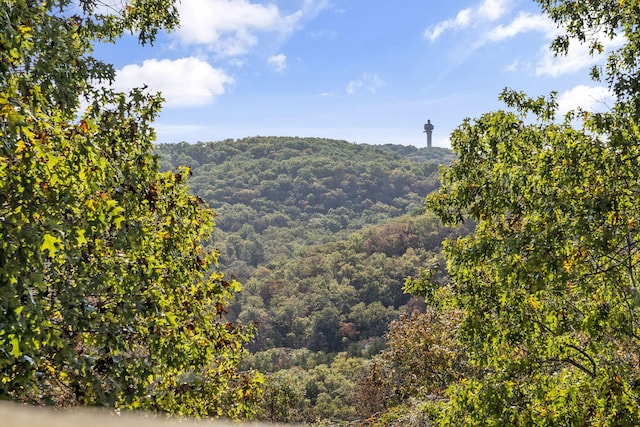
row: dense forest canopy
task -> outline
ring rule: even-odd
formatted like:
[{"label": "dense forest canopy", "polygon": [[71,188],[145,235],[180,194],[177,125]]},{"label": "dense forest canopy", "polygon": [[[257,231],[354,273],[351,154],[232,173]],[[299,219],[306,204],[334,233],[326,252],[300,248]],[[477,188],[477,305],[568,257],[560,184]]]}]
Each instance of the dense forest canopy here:
[{"label": "dense forest canopy", "polygon": [[156,148],[166,169],[185,164],[191,166],[191,189],[215,208],[217,229],[214,242],[221,251],[220,262],[225,270],[240,276],[244,290],[229,308],[228,319],[256,325],[256,334],[249,347],[252,352],[242,365],[266,373],[264,396],[259,406],[259,417],[274,421],[354,420],[369,415],[364,395],[358,398],[358,381],[366,382],[369,364],[386,345],[384,336],[393,321],[425,309],[423,301],[404,292],[403,287],[406,278],[418,275],[424,265],[444,264],[439,255],[443,238],[450,235],[453,230],[441,226],[436,218],[423,212],[424,197],[437,187],[438,168],[455,158],[450,150],[435,148],[429,149],[394,145],[374,146],[317,138],[255,137],[246,139],[194,144],[164,144]]},{"label": "dense forest canopy", "polygon": [[257,336],[251,346],[255,351],[276,347],[309,348],[314,351],[335,352],[345,350],[349,345],[383,336],[389,322],[397,317],[410,298],[402,292],[403,281],[439,252],[440,241],[449,231],[422,213],[424,197],[437,186],[437,172],[440,162],[450,161],[452,153],[445,149],[425,149],[387,145],[382,147],[315,138],[258,137],[203,144],[159,145],[157,150],[165,167],[174,167],[185,162],[192,167],[191,189],[215,208],[217,229],[215,244],[221,250],[220,263],[229,271],[241,277],[246,292],[231,307],[230,318],[260,324]]},{"label": "dense forest canopy", "polygon": [[375,146],[316,138],[274,137],[255,137],[246,139],[194,144],[164,144],[156,147],[164,168],[171,170],[178,166],[189,166],[193,175],[189,180],[191,191],[204,199],[216,212],[216,247],[220,252],[220,263],[243,281],[249,277],[251,269],[283,257],[291,257],[300,248],[334,241],[362,228],[410,212],[422,211],[425,196],[438,186],[438,167],[454,158],[450,150],[434,148],[429,150],[398,146]]}]

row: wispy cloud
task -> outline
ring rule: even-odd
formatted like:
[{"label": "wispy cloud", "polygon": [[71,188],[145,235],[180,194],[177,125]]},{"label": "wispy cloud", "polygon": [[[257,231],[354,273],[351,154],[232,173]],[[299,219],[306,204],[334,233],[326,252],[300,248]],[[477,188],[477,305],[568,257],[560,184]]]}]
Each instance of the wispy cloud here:
[{"label": "wispy cloud", "polygon": [[474,25],[480,22],[493,22],[503,17],[508,12],[510,3],[508,0],[484,0],[473,8],[466,8],[459,11],[454,18],[442,21],[432,25],[427,28],[424,33],[424,37],[433,42],[439,38],[445,32],[451,30],[460,30]]},{"label": "wispy cloud", "polygon": [[432,42],[439,38],[445,31],[453,29],[461,29],[471,25],[472,9],[464,9],[459,11],[455,18],[454,18],[439,22],[425,30],[424,36]]},{"label": "wispy cloud", "polygon": [[351,80],[346,87],[346,91],[348,95],[353,95],[359,92],[364,92],[376,93],[380,87],[384,86],[385,82],[376,74],[367,73],[363,73],[358,79]]},{"label": "wispy cloud", "polygon": [[512,2],[511,0],[484,0],[477,8],[477,12],[480,17],[489,21],[494,21],[499,19],[505,15],[508,11],[509,7]]},{"label": "wispy cloud", "polygon": [[555,36],[558,32],[556,24],[551,20],[543,15],[524,12],[520,12],[512,21],[505,25],[498,25],[488,32],[486,38],[488,41],[495,42],[515,37],[517,35],[532,31],[541,32],[549,38]]},{"label": "wispy cloud", "polygon": [[274,55],[268,58],[267,62],[277,71],[280,72],[284,71],[287,67],[287,56],[281,53],[280,54]]},{"label": "wispy cloud", "polygon": [[274,34],[280,37],[290,34],[299,28],[302,22],[313,18],[319,13],[330,6],[328,0],[305,0],[300,8],[290,13],[283,12],[275,3],[264,4],[260,2],[252,2],[248,0],[182,0],[178,5],[182,25],[176,33],[179,41],[185,45],[196,45],[203,46],[221,56],[236,56],[245,54],[258,44],[262,35],[269,34]]},{"label": "wispy cloud", "polygon": [[222,70],[214,68],[205,61],[193,56],[174,60],[164,59],[160,60],[152,59],[146,60],[140,65],[135,64],[127,65],[116,72],[116,79],[114,83],[114,88],[122,91],[145,84],[154,92],[161,92],[166,101],[166,107],[191,107],[205,105],[209,103],[217,96],[225,93],[225,86],[233,83],[233,79]]},{"label": "wispy cloud", "polygon": [[[425,37],[433,42],[439,38],[445,31],[453,30],[474,29],[475,41],[464,47],[465,56],[487,44],[502,42],[526,33],[537,33],[541,36],[542,44],[538,56],[532,60],[514,60],[505,68],[509,71],[520,70],[525,63],[528,71],[534,72],[536,76],[556,77],[581,70],[589,66],[603,61],[605,55],[593,55],[589,53],[588,44],[581,44],[576,41],[572,42],[567,55],[556,56],[549,48],[552,39],[563,32],[553,20],[542,14],[521,11],[507,21],[510,4],[508,0],[485,0],[473,7],[460,10],[455,18],[440,22],[428,28],[425,32]],[[609,41],[606,37],[600,37],[604,42],[605,51],[614,49],[622,44],[621,36]]]},{"label": "wispy cloud", "polygon": [[[543,42],[536,60],[535,75],[540,76],[556,77],[578,71],[595,64],[604,61],[604,54],[593,55],[589,51],[588,43],[580,43],[576,40],[573,40],[566,55],[557,55],[548,47],[552,39],[563,32],[551,19],[543,15],[521,12],[508,23],[499,25],[490,30],[486,35],[485,42],[498,42],[509,39],[528,32],[539,32],[542,36]],[[609,39],[603,34],[594,34],[604,41],[605,52],[616,48],[622,45],[623,41],[622,36]]]},{"label": "wispy cloud", "polygon": [[521,69],[525,66],[520,60],[516,59],[511,62],[511,63],[504,67],[504,70],[508,72],[516,72]]}]

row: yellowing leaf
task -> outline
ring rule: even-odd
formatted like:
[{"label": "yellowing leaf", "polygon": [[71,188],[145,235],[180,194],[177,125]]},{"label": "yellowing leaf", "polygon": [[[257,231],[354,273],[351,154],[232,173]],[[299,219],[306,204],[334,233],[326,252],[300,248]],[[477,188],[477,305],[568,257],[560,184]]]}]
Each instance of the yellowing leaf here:
[{"label": "yellowing leaf", "polygon": [[532,296],[531,295],[528,299],[528,301],[531,307],[535,310],[539,310],[540,306],[540,302],[536,300],[537,299]]},{"label": "yellowing leaf", "polygon": [[113,221],[117,229],[120,229],[121,227],[121,225],[125,218],[122,216],[117,216],[119,217],[115,217]]},{"label": "yellowing leaf", "polygon": [[167,312],[166,317],[169,322],[171,326],[176,327],[178,326],[178,324],[176,320],[176,316],[172,314],[168,313]]},{"label": "yellowing leaf", "polygon": [[86,121],[87,120],[82,119],[79,126],[78,127],[79,131],[84,134],[88,133],[89,129],[88,124]]},{"label": "yellowing leaf", "polygon": [[82,229],[80,229],[77,231],[77,235],[76,237],[78,246],[82,245],[87,243],[87,239],[85,238],[85,234],[86,230]]},{"label": "yellowing leaf", "polygon": [[19,347],[19,341],[18,337],[14,335],[10,335],[9,337],[10,337],[12,348],[10,354],[15,357],[19,357],[22,353]]},{"label": "yellowing leaf", "polygon": [[49,256],[54,256],[58,249],[57,245],[61,243],[60,239],[47,233],[44,235],[43,242],[40,248],[41,251],[49,251]]},{"label": "yellowing leaf", "polygon": [[19,25],[18,28],[19,32],[24,35],[32,31],[32,27],[24,25]]},{"label": "yellowing leaf", "polygon": [[60,162],[61,158],[50,153],[47,153],[47,161],[46,163],[48,168],[52,169]]}]

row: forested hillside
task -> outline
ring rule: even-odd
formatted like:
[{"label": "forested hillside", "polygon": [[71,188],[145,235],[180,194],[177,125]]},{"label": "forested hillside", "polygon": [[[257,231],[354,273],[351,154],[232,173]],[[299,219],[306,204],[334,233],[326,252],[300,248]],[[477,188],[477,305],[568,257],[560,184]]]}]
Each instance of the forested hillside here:
[{"label": "forested hillside", "polygon": [[196,144],[166,144],[157,146],[164,169],[172,170],[179,166],[189,166],[193,175],[189,180],[192,192],[205,200],[217,212],[215,246],[221,253],[219,263],[243,281],[250,277],[254,267],[293,256],[299,248],[336,241],[365,226],[379,223],[406,213],[423,211],[424,197],[438,186],[438,166],[449,162],[453,157],[449,150],[439,148],[419,149],[414,147],[357,145],[350,142],[313,138],[273,137],[257,137]]},{"label": "forested hillside", "polygon": [[424,212],[424,197],[438,187],[438,167],[453,160],[451,150],[388,145],[374,146],[315,138],[260,137],[209,143],[162,145],[157,147],[164,168],[190,166],[193,175],[189,180],[192,191],[212,206],[217,214],[213,246],[221,252],[220,261],[224,270],[241,278],[243,289],[229,309],[228,320],[257,325],[256,335],[249,347],[253,354],[245,361],[245,367],[256,368],[266,374],[266,390],[259,414],[261,418],[276,421],[351,420],[370,414],[356,410],[357,381],[364,381],[371,359],[386,346],[384,336],[391,322],[416,310],[424,311],[424,300],[407,295],[402,289],[406,278],[416,276],[422,267],[439,263],[441,241],[451,234],[451,229],[442,227],[436,218]]}]

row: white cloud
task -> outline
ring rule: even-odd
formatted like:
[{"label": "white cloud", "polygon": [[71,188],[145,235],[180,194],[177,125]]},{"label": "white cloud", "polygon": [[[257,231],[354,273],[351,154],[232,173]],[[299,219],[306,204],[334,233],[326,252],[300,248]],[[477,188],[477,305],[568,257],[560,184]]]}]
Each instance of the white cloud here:
[{"label": "white cloud", "polygon": [[540,14],[533,14],[524,12],[520,12],[508,25],[499,25],[491,30],[487,35],[487,40],[494,42],[514,37],[519,34],[531,31],[536,31],[541,32],[550,38],[554,36],[558,32],[556,24],[548,18]]},{"label": "white cloud", "polygon": [[[541,59],[536,68],[536,75],[541,76],[546,76],[557,77],[561,75],[571,73],[592,65],[602,62],[606,53],[593,55],[589,53],[589,48],[587,44],[581,44],[575,41],[570,45],[567,55],[557,56],[545,45],[541,50]],[[604,41],[605,53],[622,45],[624,41],[623,36],[618,36],[610,40],[603,38]]]},{"label": "white cloud", "polygon": [[614,99],[613,95],[608,88],[601,86],[592,86],[578,85],[571,89],[566,91],[559,95],[557,99],[559,112],[562,114],[579,107],[586,111],[602,111],[608,109],[608,103],[611,103]]},{"label": "white cloud", "polygon": [[303,11],[299,10],[288,15],[283,15],[275,4],[268,4],[252,3],[247,0],[183,0],[178,5],[181,21],[181,26],[177,33],[181,43],[205,45],[219,54],[226,56],[232,56],[244,54],[258,43],[257,33],[264,32],[272,32],[285,33],[293,31],[303,15]]},{"label": "white cloud", "polygon": [[520,11],[516,16],[495,23],[505,17],[514,3],[512,0],[483,0],[472,7],[461,10],[455,18],[439,22],[427,29],[423,36],[433,42],[447,31],[470,28],[474,30],[475,39],[460,49],[467,55],[489,43],[501,42],[526,33],[536,32],[542,41],[539,54],[530,62],[526,60],[513,60],[509,65],[505,66],[505,70],[511,72],[520,71],[533,72],[537,76],[546,76],[555,78],[567,74],[576,72],[598,63],[603,63],[608,52],[618,48],[624,43],[623,36],[618,36],[610,40],[604,33],[600,32],[587,36],[600,39],[604,46],[604,53],[592,55],[589,51],[589,40],[585,43],[580,43],[576,40],[571,40],[570,47],[567,54],[557,56],[550,48],[550,44],[553,39],[565,31],[548,17],[542,14]]},{"label": "white cloud", "polygon": [[591,56],[588,51],[588,47],[582,43],[572,47],[567,55],[557,56],[546,47],[541,47],[541,58],[536,67],[536,75],[543,76],[557,77],[561,75],[574,72],[590,65],[595,64],[598,60],[598,56]]},{"label": "white cloud", "polygon": [[287,58],[285,54],[279,53],[281,54],[274,55],[268,58],[267,63],[268,61],[269,65],[273,66],[276,71],[280,72],[285,70],[287,66],[286,62]]},{"label": "white cloud", "polygon": [[[535,70],[535,75],[555,77],[574,72],[603,61],[605,55],[590,55],[588,44],[581,44],[573,40],[567,55],[556,56],[549,46],[552,39],[563,32],[552,20],[545,15],[521,11],[508,22],[495,25],[496,21],[506,16],[513,4],[511,0],[483,0],[474,7],[461,10],[455,18],[440,22],[430,27],[425,31],[424,36],[433,42],[446,31],[470,28],[475,28],[480,31],[488,30],[483,34],[478,34],[475,41],[469,45],[469,49],[473,51],[489,43],[499,42],[510,39],[522,34],[533,32],[539,33],[544,41],[535,64],[530,66],[528,62],[514,61],[506,67],[507,71],[518,71],[524,68]],[[609,41],[604,34],[594,34],[604,41],[605,52],[619,47],[623,41],[621,37],[617,37]]]},{"label": "white cloud", "polygon": [[161,92],[166,101],[166,107],[189,107],[205,105],[212,101],[214,97],[225,93],[225,85],[233,83],[233,79],[223,71],[212,67],[205,61],[194,57],[188,57],[175,60],[164,59],[160,60],[152,59],[146,60],[140,65],[128,65],[117,71],[114,88],[122,91],[147,84],[150,90]]},{"label": "white cloud", "polygon": [[361,80],[353,80],[348,83],[346,90],[349,95],[353,95],[363,84]]},{"label": "white cloud", "polygon": [[470,24],[472,11],[469,8],[459,11],[455,18],[439,22],[433,26],[429,27],[424,33],[425,38],[427,38],[432,42],[436,40],[442,34],[446,31],[452,29],[461,29],[466,27]]},{"label": "white cloud", "polygon": [[529,64],[525,63],[524,63],[518,59],[515,59],[503,69],[508,72],[517,72],[528,67]]},{"label": "white cloud", "polygon": [[500,19],[508,10],[508,5],[510,4],[510,0],[484,0],[482,4],[478,8],[478,15],[490,21],[494,21]]},{"label": "white cloud", "polygon": [[460,10],[454,18],[439,22],[426,29],[423,36],[433,42],[442,35],[445,31],[452,30],[460,30],[474,25],[479,22],[492,22],[497,20],[504,16],[507,12],[511,3],[510,0],[484,0],[473,8],[467,8]]},{"label": "white cloud", "polygon": [[278,37],[284,37],[299,28],[306,21],[312,19],[322,11],[331,7],[329,0],[304,0],[300,8],[290,13],[283,12],[275,3],[257,2],[249,0],[182,0],[178,5],[181,21],[181,25],[176,34],[180,42],[185,45],[202,45],[222,56],[237,56],[245,54],[259,43],[261,37],[267,33],[274,34]]},{"label": "white cloud", "polygon": [[352,80],[347,84],[346,91],[348,95],[353,95],[358,92],[365,91],[372,93],[376,92],[378,88],[382,87],[385,83],[378,75],[369,73],[363,73],[358,79]]}]

